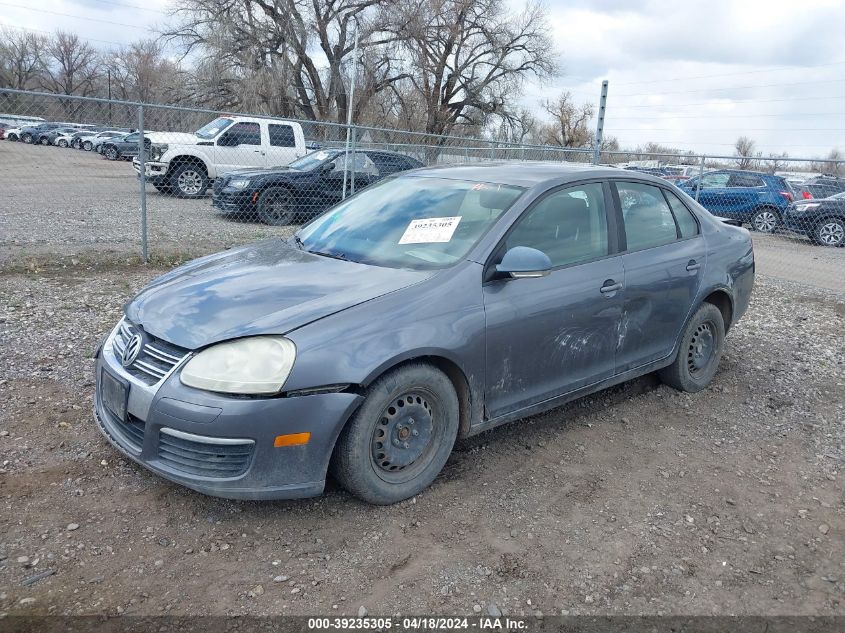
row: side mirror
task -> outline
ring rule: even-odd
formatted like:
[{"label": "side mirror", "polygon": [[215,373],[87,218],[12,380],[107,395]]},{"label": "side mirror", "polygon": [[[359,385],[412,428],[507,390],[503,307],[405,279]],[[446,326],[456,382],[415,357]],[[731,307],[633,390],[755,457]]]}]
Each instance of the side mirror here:
[{"label": "side mirror", "polygon": [[547,276],[551,271],[552,263],[549,257],[541,251],[530,247],[516,246],[507,251],[501,261],[496,267],[496,272],[515,278],[534,278]]}]

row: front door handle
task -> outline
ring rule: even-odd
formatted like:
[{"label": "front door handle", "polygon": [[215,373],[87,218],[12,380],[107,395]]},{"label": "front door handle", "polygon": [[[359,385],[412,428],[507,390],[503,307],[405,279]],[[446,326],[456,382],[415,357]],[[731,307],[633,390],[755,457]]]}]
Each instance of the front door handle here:
[{"label": "front door handle", "polygon": [[613,293],[617,291],[622,289],[622,284],[608,279],[600,289],[600,292],[604,294]]},{"label": "front door handle", "polygon": [[700,269],[701,266],[702,265],[695,260],[693,259],[688,262],[686,269],[688,271],[696,271]]}]

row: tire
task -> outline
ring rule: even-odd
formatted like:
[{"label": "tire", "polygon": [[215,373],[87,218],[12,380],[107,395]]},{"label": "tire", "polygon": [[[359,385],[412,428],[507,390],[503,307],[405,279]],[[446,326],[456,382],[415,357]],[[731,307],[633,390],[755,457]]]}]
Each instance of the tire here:
[{"label": "tire", "polygon": [[750,223],[753,230],[763,233],[772,233],[780,226],[781,222],[780,214],[776,209],[769,207],[765,207],[757,209],[751,219]]},{"label": "tire", "polygon": [[165,194],[169,194],[173,193],[173,188],[168,184],[162,184],[152,183],[155,188],[161,193]]},{"label": "tire", "polygon": [[293,223],[296,214],[294,202],[293,198],[289,191],[283,188],[276,187],[265,190],[259,197],[257,210],[260,221],[268,225],[275,226],[284,226]]},{"label": "tire", "polygon": [[93,148],[93,143],[90,141],[84,141],[82,144],[82,149],[85,151],[91,151]]},{"label": "tire", "polygon": [[78,139],[76,139],[71,142],[71,147],[74,149],[80,149],[81,147],[81,141]]},{"label": "tire", "polygon": [[174,169],[170,177],[170,186],[176,195],[183,198],[197,198],[204,195],[209,185],[209,182],[205,168],[192,163],[187,163],[179,166]]},{"label": "tire", "polygon": [[678,390],[693,393],[703,390],[707,387],[717,372],[720,359],[724,348],[725,334],[724,320],[720,311],[714,304],[703,303],[686,325],[677,356],[673,363],[659,372],[660,379],[666,384]]},{"label": "tire", "polygon": [[333,476],[346,490],[366,502],[382,505],[395,503],[414,496],[430,485],[444,466],[454,446],[459,424],[459,410],[458,397],[452,384],[445,374],[427,363],[411,363],[397,368],[383,375],[367,389],[365,401],[342,431],[335,448],[330,468]]},{"label": "tire", "polygon": [[15,134],[11,134],[6,137],[8,141],[15,142],[19,141],[19,137]]},{"label": "tire", "polygon": [[57,143],[58,147],[63,148],[68,148],[68,141],[64,139],[60,139]]},{"label": "tire", "polygon": [[115,161],[121,156],[118,151],[114,146],[109,146],[102,151],[102,153],[108,160]]},{"label": "tire", "polygon": [[830,217],[822,220],[814,227],[811,238],[813,242],[821,246],[838,247],[845,245],[845,221],[841,218]]},{"label": "tire", "polygon": [[50,145],[49,138],[45,136],[41,136],[39,140],[40,144],[45,146]]},{"label": "tire", "polygon": [[25,143],[30,144],[33,142],[33,138],[31,134],[29,133],[24,133],[20,138],[21,141]]}]

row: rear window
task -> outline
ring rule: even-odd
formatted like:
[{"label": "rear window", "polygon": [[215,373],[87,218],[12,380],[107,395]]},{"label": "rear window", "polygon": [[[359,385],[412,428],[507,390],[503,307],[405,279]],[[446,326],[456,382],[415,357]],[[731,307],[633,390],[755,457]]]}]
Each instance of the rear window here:
[{"label": "rear window", "polygon": [[750,174],[732,174],[727,187],[764,187],[763,179],[758,176]]}]

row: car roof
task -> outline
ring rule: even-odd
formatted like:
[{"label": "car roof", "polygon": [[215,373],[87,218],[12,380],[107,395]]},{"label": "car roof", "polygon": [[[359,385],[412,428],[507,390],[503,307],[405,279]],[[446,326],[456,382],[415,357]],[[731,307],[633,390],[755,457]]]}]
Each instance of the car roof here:
[{"label": "car roof", "polygon": [[773,177],[782,178],[784,177],[771,174],[764,172],[746,170],[736,169],[719,169],[707,173],[713,173],[718,172],[734,174],[749,175],[764,177]]},{"label": "car roof", "polygon": [[449,178],[453,179],[488,182],[523,187],[528,187],[554,181],[565,182],[594,177],[598,178],[611,177],[617,179],[633,179],[666,184],[661,178],[642,172],[576,163],[533,161],[493,161],[484,162],[441,165],[420,169],[413,172],[416,176]]}]

